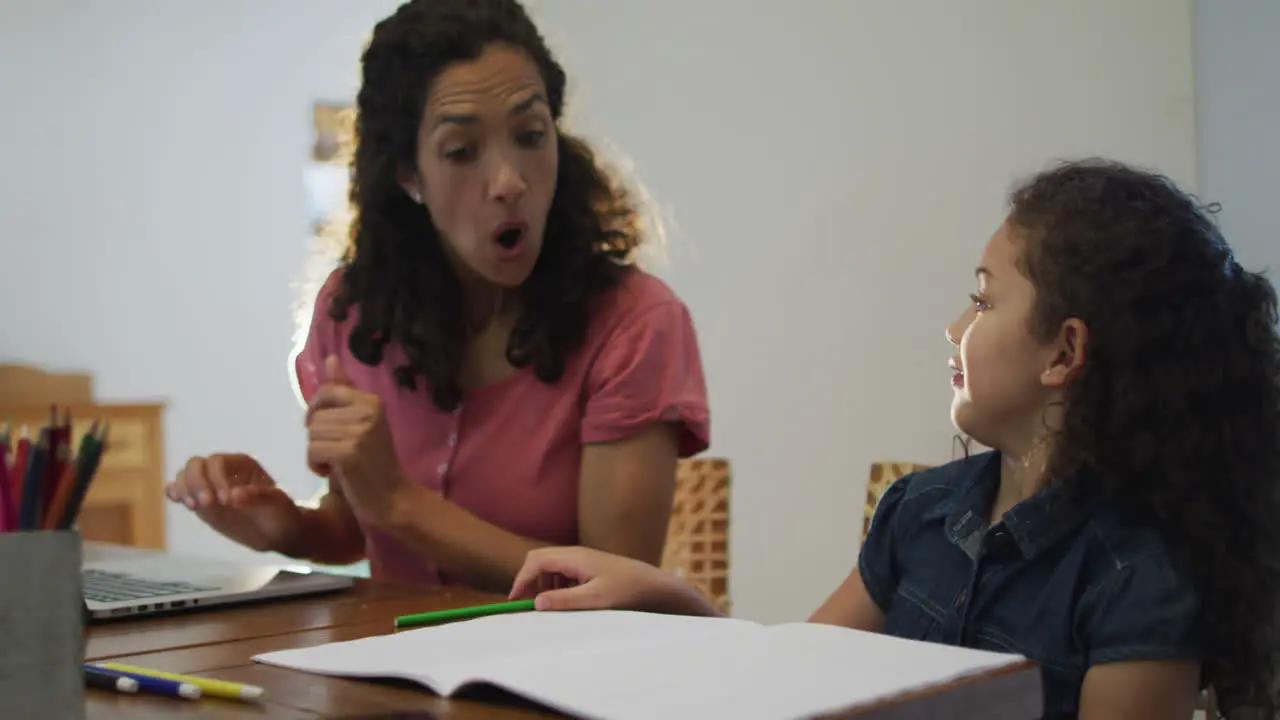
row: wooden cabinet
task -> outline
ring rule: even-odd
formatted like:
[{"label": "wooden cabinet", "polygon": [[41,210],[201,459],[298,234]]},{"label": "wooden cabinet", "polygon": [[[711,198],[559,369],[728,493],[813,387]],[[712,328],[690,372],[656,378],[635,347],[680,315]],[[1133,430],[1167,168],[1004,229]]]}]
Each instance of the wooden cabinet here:
[{"label": "wooden cabinet", "polygon": [[[146,548],[165,549],[163,406],[155,404],[73,404],[60,406],[71,410],[73,425],[73,447],[95,419],[109,423],[107,442],[97,474],[85,498],[80,517],[79,529],[86,540],[104,541]],[[14,442],[22,425],[29,427],[33,440],[49,417],[49,404],[0,405],[0,422],[12,420]]]}]

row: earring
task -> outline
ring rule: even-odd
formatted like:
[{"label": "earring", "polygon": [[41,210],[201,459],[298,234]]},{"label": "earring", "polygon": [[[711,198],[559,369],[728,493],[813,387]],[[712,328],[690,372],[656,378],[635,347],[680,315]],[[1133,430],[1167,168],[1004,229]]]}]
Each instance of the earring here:
[{"label": "earring", "polygon": [[1052,409],[1061,409],[1065,404],[1060,400],[1055,400],[1042,410],[1041,420],[1042,430],[1033,440],[1032,446],[1022,461],[1026,470],[1033,470],[1033,463],[1037,463],[1033,471],[1038,474],[1042,474],[1048,469],[1048,463],[1054,451],[1054,445],[1058,435],[1062,432],[1055,422],[1051,424],[1049,414]]},{"label": "earring", "polygon": [[407,192],[410,198],[417,204],[421,204],[422,202],[421,196],[419,190],[415,188],[410,188]]}]

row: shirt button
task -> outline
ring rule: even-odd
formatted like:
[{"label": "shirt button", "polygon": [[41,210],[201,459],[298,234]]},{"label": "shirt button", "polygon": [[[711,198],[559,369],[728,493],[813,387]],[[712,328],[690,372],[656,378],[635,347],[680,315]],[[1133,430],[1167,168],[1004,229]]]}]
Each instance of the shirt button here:
[{"label": "shirt button", "polygon": [[447,462],[441,462],[437,467],[438,474],[442,476],[447,472],[449,466]]},{"label": "shirt button", "polygon": [[447,439],[447,443],[449,447],[454,447],[457,442],[457,434],[458,433],[454,432],[449,435]]},{"label": "shirt button", "polygon": [[956,609],[962,609],[966,598],[966,592],[962,590],[957,597],[955,601],[954,605]]}]

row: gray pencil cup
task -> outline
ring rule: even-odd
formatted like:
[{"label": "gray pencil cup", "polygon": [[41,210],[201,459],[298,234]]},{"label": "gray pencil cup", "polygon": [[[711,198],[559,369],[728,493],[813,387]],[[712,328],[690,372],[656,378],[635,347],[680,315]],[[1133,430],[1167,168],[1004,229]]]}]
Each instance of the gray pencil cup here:
[{"label": "gray pencil cup", "polygon": [[85,649],[85,606],[81,590],[82,537],[74,531],[0,532],[0,718],[52,720],[83,718],[85,702],[82,668]]}]

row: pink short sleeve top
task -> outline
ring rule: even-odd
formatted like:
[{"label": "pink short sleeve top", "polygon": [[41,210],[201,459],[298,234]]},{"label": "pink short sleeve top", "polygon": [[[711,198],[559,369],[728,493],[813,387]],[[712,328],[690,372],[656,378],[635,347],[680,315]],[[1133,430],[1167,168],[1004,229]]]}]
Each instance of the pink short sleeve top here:
[{"label": "pink short sleeve top", "polygon": [[[460,408],[450,413],[434,407],[421,379],[415,391],[397,386],[393,370],[405,361],[402,351],[389,345],[379,366],[366,366],[351,355],[347,341],[358,307],[341,324],[329,316],[330,303],[339,286],[341,269],[333,273],[319,292],[308,337],[294,364],[303,398],[309,402],[323,378],[324,358],[335,353],[352,384],[382,399],[400,465],[411,480],[432,489],[482,519],[522,536],[554,544],[579,543],[578,502],[579,467],[583,445],[622,439],[657,421],[678,425],[680,457],[695,455],[709,446],[709,408],[698,343],[688,308],[663,281],[636,268],[629,268],[618,285],[601,297],[589,322],[585,342],[567,359],[564,375],[555,384],[543,384],[527,366],[490,385],[465,391]],[[425,585],[453,584],[450,578],[430,561],[373,527],[364,527],[372,577],[387,581]]]}]

